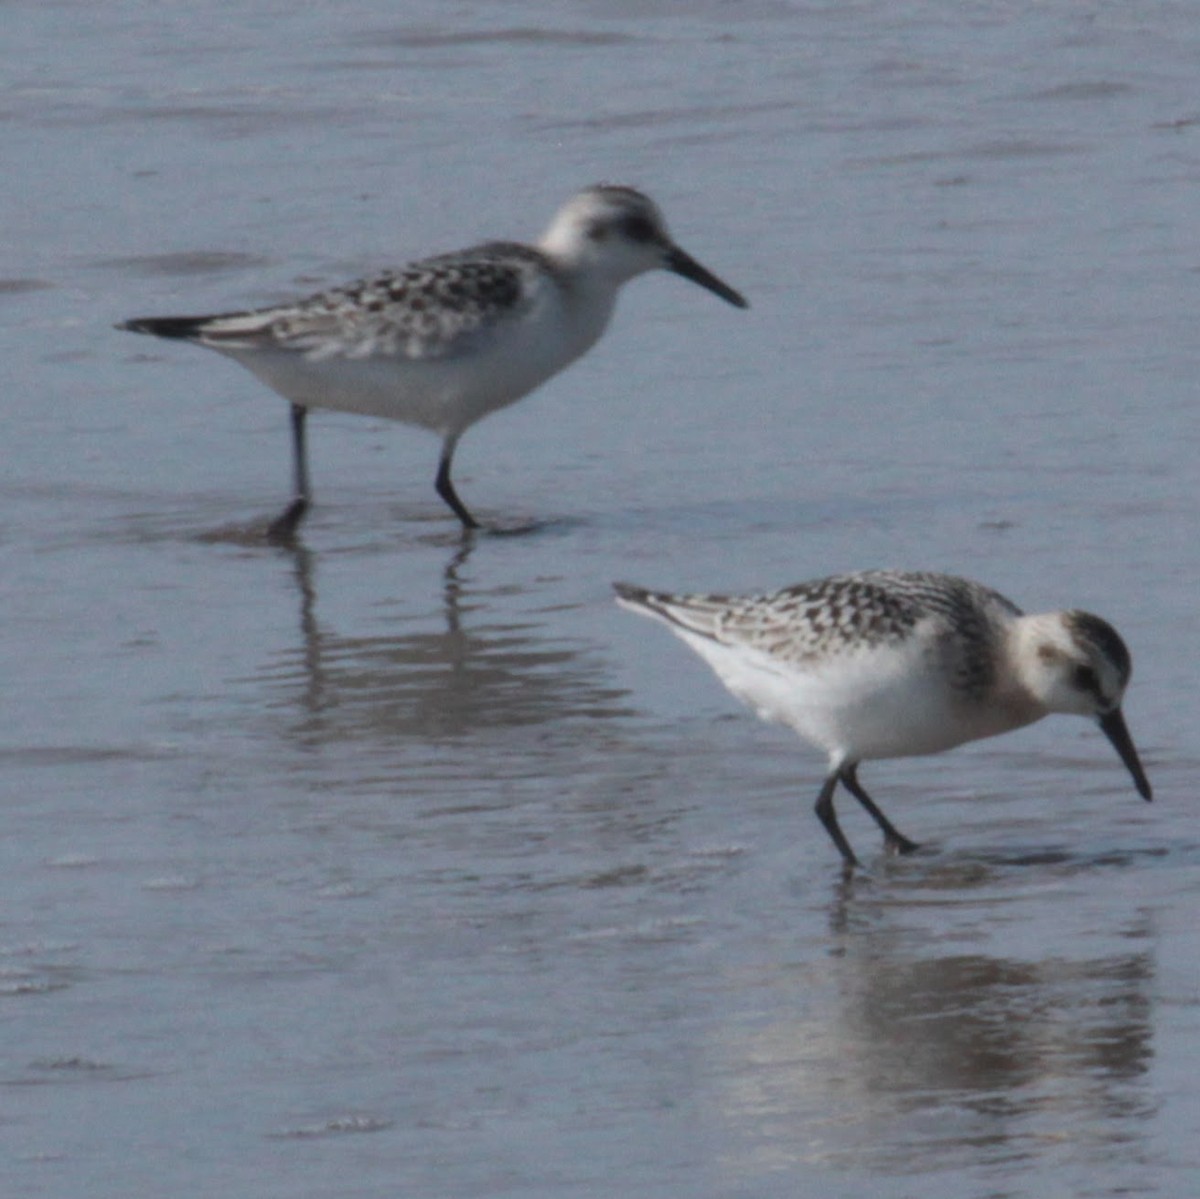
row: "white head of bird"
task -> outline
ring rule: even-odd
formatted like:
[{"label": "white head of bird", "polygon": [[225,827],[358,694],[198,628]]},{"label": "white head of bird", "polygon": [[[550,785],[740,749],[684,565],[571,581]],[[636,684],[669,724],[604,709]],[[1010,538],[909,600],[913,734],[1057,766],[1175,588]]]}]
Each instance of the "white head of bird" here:
[{"label": "white head of bird", "polygon": [[599,184],[577,193],[558,211],[538,245],[550,257],[568,269],[615,287],[653,269],[664,269],[695,282],[736,307],[747,308],[745,299],[674,243],[660,209],[647,195],[627,186]]},{"label": "white head of bird", "polygon": [[1098,718],[1119,707],[1131,675],[1131,659],[1124,642],[1108,622],[1088,613],[1073,610],[1027,617],[1020,621],[1021,652],[1018,659],[1023,684],[1045,711]]}]

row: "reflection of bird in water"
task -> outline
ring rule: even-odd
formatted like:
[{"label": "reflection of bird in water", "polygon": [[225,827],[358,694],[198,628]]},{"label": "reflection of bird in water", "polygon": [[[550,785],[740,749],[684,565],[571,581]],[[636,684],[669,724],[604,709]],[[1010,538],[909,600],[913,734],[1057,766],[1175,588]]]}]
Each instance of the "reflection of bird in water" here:
[{"label": "reflection of bird in water", "polygon": [[406,267],[272,308],[207,316],[134,318],[119,328],[203,345],[236,360],[291,403],[295,497],[269,530],[276,539],[292,538],[311,500],[306,445],[306,416],[312,406],[402,421],[431,430],[443,439],[435,489],[468,530],[479,526],[450,481],[452,458],[460,436],[478,420],[520,399],[586,352],[606,330],[621,285],[651,269],[666,269],[703,286],[731,304],[745,308],[745,299],[673,243],[658,207],[646,196],[628,187],[601,185],[580,192],[561,209],[536,247],[500,241],[419,261]]},{"label": "reflection of bird in water", "polygon": [[[1059,937],[1046,959],[946,951],[946,929],[933,920],[919,944],[884,916],[874,931],[841,939],[838,952],[807,963],[764,963],[753,973],[756,1020],[740,1020],[713,1039],[714,1076],[729,1081],[722,1100],[727,1154],[744,1180],[769,1160],[776,1170],[827,1168],[917,1175],[935,1159],[943,1171],[984,1154],[1003,1172],[1022,1158],[1074,1148],[1083,1163],[1099,1152],[1131,1162],[1152,1126],[1146,1115],[1157,1106],[1149,1075],[1155,1056],[1156,965],[1144,927],[1113,931],[1111,952],[1097,954],[1095,935],[1082,938],[1094,952],[1078,959],[1064,953]],[[922,896],[942,921],[955,902],[954,892]],[[893,913],[904,910],[904,897],[890,895]],[[1063,1129],[1088,1130],[1085,1137],[1066,1136]]]},{"label": "reflection of bird in water", "polygon": [[767,719],[782,722],[829,754],[829,772],[816,801],[816,812],[849,867],[858,864],[833,812],[833,795],[840,781],[882,829],[888,848],[906,853],[916,848],[887,819],[858,781],[857,766],[863,760],[930,754],[1027,725],[1053,712],[1092,717],[1114,746],[1145,800],[1152,794],[1119,706],[1131,673],[1130,653],[1113,627],[1095,615],[1073,610],[1026,616],[1006,598],[976,583],[945,574],[874,570],[807,582],[762,596],[672,595],[616,583],[621,605],[662,620],[709,664],[729,689]]},{"label": "reflection of bird in water", "polygon": [[[852,1171],[927,1177],[930,1168],[955,1178],[956,1165],[988,1163],[1007,1176],[1016,1163],[1075,1154],[1083,1177],[1095,1177],[1097,1155],[1125,1164],[1144,1162],[1158,1106],[1153,1071],[1162,1029],[1154,998],[1163,988],[1157,959],[1161,932],[1153,906],[1129,905],[1130,889],[1163,851],[1069,852],[1036,864],[1036,885],[1031,886],[1030,861],[1020,853],[938,855],[923,859],[919,869],[840,873],[830,882],[826,938],[809,928],[820,954],[765,954],[741,974],[756,1018],[748,1021],[736,999],[724,1006],[737,1016],[711,1038],[715,1076],[729,1081],[722,1098],[727,1154],[743,1181],[769,1162],[774,1169]],[[783,916],[767,912],[767,926],[783,936]]]},{"label": "reflection of bird in water", "polygon": [[342,636],[324,627],[317,613],[318,593],[314,556],[300,545],[291,549],[300,600],[300,643],[264,672],[275,689],[283,689],[303,712],[302,732],[306,740],[349,737],[441,737],[520,725],[535,725],[574,716],[611,715],[627,711],[620,703],[626,692],[606,685],[603,663],[592,660],[587,644],[548,635],[540,620],[511,610],[522,593],[509,585],[491,594],[476,587],[466,572],[476,542],[469,538],[456,545],[443,570],[439,610],[400,618],[382,635]]}]

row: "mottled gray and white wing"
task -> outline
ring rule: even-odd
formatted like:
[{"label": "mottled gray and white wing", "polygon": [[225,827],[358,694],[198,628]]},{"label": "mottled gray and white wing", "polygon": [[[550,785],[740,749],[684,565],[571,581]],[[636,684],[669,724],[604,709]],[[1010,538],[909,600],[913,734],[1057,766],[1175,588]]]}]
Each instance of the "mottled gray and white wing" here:
[{"label": "mottled gray and white wing", "polygon": [[642,609],[690,633],[727,645],[754,649],[788,664],[811,664],[815,659],[902,641],[923,622],[944,625],[947,633],[956,636],[966,630],[981,641],[992,614],[1015,615],[1020,611],[1004,597],[977,584],[956,577],[922,572],[868,571],[803,582],[768,594],[740,597],[713,595],[670,595],[618,583],[618,594],[628,607]]},{"label": "mottled gray and white wing", "polygon": [[240,351],[294,352],[314,362],[335,359],[445,359],[469,353],[479,342],[513,322],[520,321],[549,299],[559,283],[544,256],[532,248],[506,243],[491,243],[470,250],[434,257],[287,304],[256,310],[195,318],[146,318],[126,323],[133,330],[188,339],[235,356]]}]

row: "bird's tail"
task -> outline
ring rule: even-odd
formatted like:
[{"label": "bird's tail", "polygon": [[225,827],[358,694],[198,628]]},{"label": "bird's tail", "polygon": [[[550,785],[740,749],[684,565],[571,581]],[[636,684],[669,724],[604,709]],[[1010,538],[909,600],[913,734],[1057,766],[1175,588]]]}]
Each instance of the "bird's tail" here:
[{"label": "bird's tail", "polygon": [[724,597],[704,595],[676,595],[653,591],[630,583],[616,582],[612,585],[617,594],[618,603],[629,610],[654,617],[679,629],[708,638],[717,639],[717,618],[728,602]]}]

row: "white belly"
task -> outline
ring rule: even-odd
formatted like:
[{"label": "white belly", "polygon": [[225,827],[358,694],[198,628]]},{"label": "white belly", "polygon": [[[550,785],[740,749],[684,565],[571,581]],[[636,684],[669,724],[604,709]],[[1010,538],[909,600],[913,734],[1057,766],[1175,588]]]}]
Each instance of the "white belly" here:
[{"label": "white belly", "polygon": [[363,357],[321,356],[276,349],[221,349],[283,397],[305,407],[324,408],[396,420],[425,427],[442,435],[458,434],[486,415],[518,400],[582,355],[601,336],[611,311],[611,304],[596,311],[567,313],[561,308],[540,314],[538,319],[502,325],[490,336],[478,338],[467,351],[441,357],[416,358],[398,354],[377,354]]},{"label": "white belly", "polygon": [[683,636],[710,665],[733,694],[751,706],[764,719],[786,725],[836,760],[855,761],[937,753],[974,739],[995,735],[1035,720],[1043,713],[984,703],[956,691],[934,656],[926,656],[919,642],[837,654],[823,660],[798,666],[743,647],[732,649],[706,638]]}]

